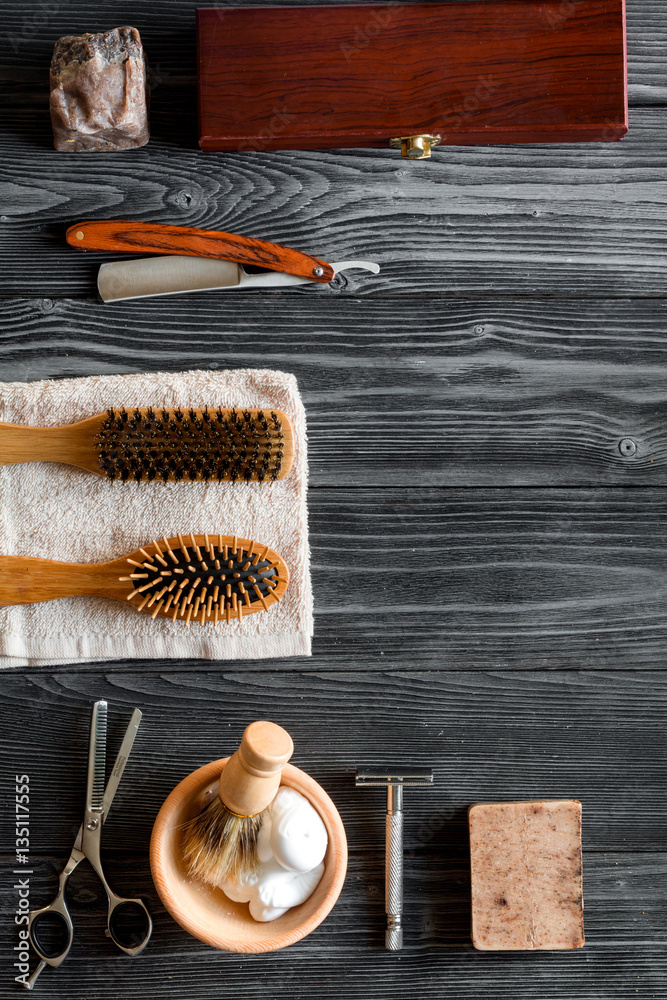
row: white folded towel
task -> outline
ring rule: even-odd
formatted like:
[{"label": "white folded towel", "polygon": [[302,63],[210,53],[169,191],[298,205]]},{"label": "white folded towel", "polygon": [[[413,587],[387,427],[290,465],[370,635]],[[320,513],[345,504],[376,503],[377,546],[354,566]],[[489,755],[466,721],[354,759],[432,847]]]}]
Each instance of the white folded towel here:
[{"label": "white folded towel", "polygon": [[270,370],[235,370],[103,376],[57,381],[0,384],[0,421],[51,427],[72,423],[112,407],[204,407],[281,409],[291,420],[295,439],[294,464],[285,479],[274,483],[185,483],[111,482],[86,471],[56,463],[37,463],[0,467],[0,553],[42,557],[71,562],[103,562],[129,553],[154,538],[192,532],[236,535],[268,545],[282,556],[290,570],[290,582],[283,599],[269,610],[227,623],[192,625],[149,616],[112,599],[80,597],[0,609],[0,666],[30,666],[106,660],[196,658],[222,660],[310,655],[313,621],[306,506],[307,466],[305,415],[294,376]]}]

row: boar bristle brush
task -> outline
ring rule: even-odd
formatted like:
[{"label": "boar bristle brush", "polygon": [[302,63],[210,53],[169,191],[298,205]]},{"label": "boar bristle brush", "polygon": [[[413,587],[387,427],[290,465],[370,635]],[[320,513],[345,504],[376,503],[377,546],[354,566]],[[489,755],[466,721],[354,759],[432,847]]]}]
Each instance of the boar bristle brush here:
[{"label": "boar bristle brush", "polygon": [[246,727],[239,749],[229,758],[221,774],[218,796],[195,817],[184,824],[182,845],[184,861],[190,876],[219,887],[229,875],[239,877],[257,868],[257,837],[262,821],[262,813],[271,803],[279,788],[283,768],[293,753],[293,742],[288,733],[278,725],[267,721],[257,721]]},{"label": "boar bristle brush", "polygon": [[293,457],[293,439],[289,418],[282,411],[240,409],[119,409],[109,410],[73,424],[59,427],[37,427],[0,422],[0,465],[40,461],[57,462],[79,467],[113,481],[247,481],[273,481],[283,479],[291,468]]},{"label": "boar bristle brush", "polygon": [[186,622],[198,621],[202,626],[209,622],[240,620],[256,611],[267,611],[282,598],[289,581],[289,571],[282,558],[267,546],[233,536],[180,534],[176,537],[152,542],[128,555],[107,563],[79,564],[22,556],[0,556],[0,607],[41,602],[65,597],[93,595],[129,602],[155,619],[159,615]]}]

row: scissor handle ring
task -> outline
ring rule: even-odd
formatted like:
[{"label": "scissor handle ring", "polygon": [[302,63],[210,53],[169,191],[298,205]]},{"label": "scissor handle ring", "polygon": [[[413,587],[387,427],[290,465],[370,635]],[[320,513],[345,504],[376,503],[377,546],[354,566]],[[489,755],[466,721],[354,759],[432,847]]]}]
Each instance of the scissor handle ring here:
[{"label": "scissor handle ring", "polygon": [[152,921],[149,913],[141,898],[123,898],[109,892],[108,927],[109,935],[118,948],[126,954],[132,957],[136,956],[145,948],[152,934]]},{"label": "scissor handle ring", "polygon": [[[73,939],[73,924],[63,895],[59,895],[53,902],[47,906],[38,910],[30,911],[28,928],[31,945],[40,959],[53,968],[58,968],[68,955]],[[39,932],[40,923],[44,926],[46,918],[55,917],[60,924],[66,929],[66,939],[63,946],[50,948],[44,940],[40,941]],[[49,918],[48,922],[53,926],[53,921]]]}]

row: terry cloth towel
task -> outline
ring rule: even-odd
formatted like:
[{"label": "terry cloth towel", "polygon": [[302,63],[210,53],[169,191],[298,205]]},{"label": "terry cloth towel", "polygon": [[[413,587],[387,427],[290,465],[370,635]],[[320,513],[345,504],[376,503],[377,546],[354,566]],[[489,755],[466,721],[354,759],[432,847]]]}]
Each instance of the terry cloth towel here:
[{"label": "terry cloth towel", "polygon": [[115,600],[92,597],[67,598],[38,604],[0,608],[0,666],[34,666],[86,661],[198,658],[216,660],[269,658],[310,654],[313,623],[306,508],[307,466],[305,415],[294,376],[269,370],[229,370],[86,377],[79,379],[0,384],[0,421],[33,425],[50,426],[72,423],[113,407],[204,407],[281,409],[287,413],[293,426],[295,443],[294,465],[285,479],[274,483],[184,483],[112,482],[71,466],[44,462],[0,467],[0,552],[72,562],[103,562],[133,551],[155,538],[193,532],[234,535],[267,544],[282,556],[290,571],[290,582],[283,599],[267,612],[258,612],[239,622],[199,625],[155,619]]}]

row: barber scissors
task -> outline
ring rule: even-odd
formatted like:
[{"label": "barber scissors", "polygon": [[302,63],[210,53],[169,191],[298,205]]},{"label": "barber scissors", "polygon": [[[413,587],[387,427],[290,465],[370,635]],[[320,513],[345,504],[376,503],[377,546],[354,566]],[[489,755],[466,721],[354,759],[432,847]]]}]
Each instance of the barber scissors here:
[{"label": "barber scissors", "polygon": [[66,901],[65,890],[69,877],[85,857],[89,861],[102,883],[108,899],[107,933],[120,950],[133,957],[141,952],[148,942],[152,932],[151,918],[142,900],[119,897],[109,886],[103,871],[100,854],[102,827],[114,798],[135,738],[142,714],[138,709],[134,710],[106,788],[104,788],[106,753],[107,701],[97,701],[93,707],[90,736],[85,813],[70,856],[60,876],[58,893],[52,903],[43,908],[31,911],[29,918],[29,933],[31,944],[41,961],[24,985],[30,990],[46,964],[56,969],[68,955],[73,939],[73,925]]}]

